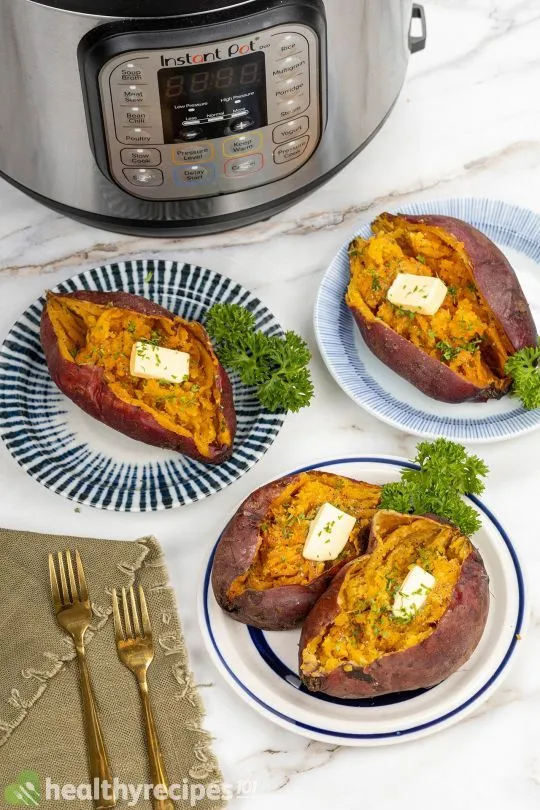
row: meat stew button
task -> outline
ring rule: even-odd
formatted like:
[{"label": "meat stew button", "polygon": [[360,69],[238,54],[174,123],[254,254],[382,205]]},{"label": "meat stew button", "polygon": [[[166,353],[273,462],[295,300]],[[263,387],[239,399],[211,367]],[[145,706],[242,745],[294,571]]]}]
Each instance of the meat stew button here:
[{"label": "meat stew button", "polygon": [[277,164],[285,163],[299,158],[304,152],[309,141],[309,137],[307,135],[301,138],[293,140],[278,147],[274,152],[274,162]]}]

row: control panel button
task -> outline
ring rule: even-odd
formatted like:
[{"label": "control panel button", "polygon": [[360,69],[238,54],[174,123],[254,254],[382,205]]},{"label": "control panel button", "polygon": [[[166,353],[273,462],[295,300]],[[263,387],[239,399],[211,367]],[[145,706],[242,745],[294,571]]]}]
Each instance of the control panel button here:
[{"label": "control panel button", "polygon": [[238,155],[248,154],[256,151],[262,147],[262,134],[259,132],[232,137],[224,141],[223,146],[224,155],[231,157]]},{"label": "control panel button", "polygon": [[159,150],[155,149],[149,149],[140,148],[136,149],[121,149],[121,159],[123,164],[127,166],[133,166],[150,167],[159,165],[161,162],[161,154]]},{"label": "control panel button", "polygon": [[225,176],[231,178],[242,177],[259,171],[263,168],[264,162],[263,154],[254,154],[246,157],[233,159],[226,162],[224,168]]},{"label": "control panel button", "polygon": [[193,165],[179,167],[173,170],[173,178],[176,185],[195,185],[211,183],[215,178],[215,168],[212,164],[206,165],[193,164]]},{"label": "control panel button", "polygon": [[114,100],[117,104],[124,105],[135,105],[147,103],[148,97],[147,87],[134,84],[129,85],[119,85],[112,90]]},{"label": "control panel button", "polygon": [[307,41],[303,36],[292,33],[287,33],[287,34],[274,38],[273,47],[274,53],[277,58],[286,57],[291,55],[295,55],[307,49]]},{"label": "control panel button", "polygon": [[131,61],[122,64],[113,71],[112,76],[113,81],[118,82],[127,82],[131,83],[138,82],[145,82],[145,73],[143,65],[141,62]]},{"label": "control panel button", "polygon": [[293,115],[298,115],[306,110],[309,105],[309,100],[307,95],[301,95],[299,96],[294,96],[279,103],[278,110],[279,118],[282,119],[288,118]]},{"label": "control panel button", "polygon": [[132,169],[124,169],[123,172],[128,181],[133,185],[138,186],[159,186],[163,184],[163,174],[161,170],[153,168],[149,169],[143,168],[134,168]]},{"label": "control panel button", "polygon": [[309,120],[307,116],[302,116],[301,118],[293,119],[279,124],[273,131],[273,139],[275,143],[282,143],[291,139],[300,137],[308,131],[309,127]]},{"label": "control panel button", "polygon": [[272,75],[275,80],[279,80],[287,78],[303,70],[308,70],[308,58],[301,54],[295,56],[290,56],[276,61],[273,66]]},{"label": "control panel button", "polygon": [[305,95],[308,88],[308,79],[303,73],[302,75],[290,77],[280,82],[276,86],[275,91],[275,95],[278,100],[287,99],[296,96]]},{"label": "control panel button", "polygon": [[135,127],[131,128],[127,127],[122,127],[119,131],[119,138],[123,143],[136,145],[143,144],[148,144],[152,142],[153,137],[150,131],[139,127]]},{"label": "control panel button", "polygon": [[285,163],[299,158],[304,152],[309,141],[309,136],[307,136],[293,140],[278,147],[274,152],[274,162],[277,164]]},{"label": "control panel button", "polygon": [[186,142],[190,142],[194,141],[199,140],[203,133],[202,129],[195,127],[185,127],[179,134],[178,140]]},{"label": "control panel button", "polygon": [[236,133],[243,132],[253,127],[255,122],[250,117],[244,117],[236,120],[231,123],[229,128],[231,132]]},{"label": "control panel button", "polygon": [[120,125],[143,126],[147,125],[151,123],[150,116],[150,112],[148,108],[135,106],[131,107],[124,107],[116,110],[115,116],[117,121]]},{"label": "control panel button", "polygon": [[184,164],[188,163],[193,164],[203,163],[212,159],[214,155],[214,147],[209,143],[198,143],[186,145],[176,145],[172,147],[172,159],[174,163],[180,164]]}]

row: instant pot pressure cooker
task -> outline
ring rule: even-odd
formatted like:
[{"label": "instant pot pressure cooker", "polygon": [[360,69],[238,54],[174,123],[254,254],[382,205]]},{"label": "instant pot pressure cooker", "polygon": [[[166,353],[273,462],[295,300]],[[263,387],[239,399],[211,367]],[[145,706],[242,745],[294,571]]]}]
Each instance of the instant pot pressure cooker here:
[{"label": "instant pot pressure cooker", "polygon": [[264,219],[290,205],[331,177],[364,147],[388,116],[404,81],[409,53],[425,46],[423,7],[406,0],[0,0],[0,175],[48,206],[90,224],[121,232],[165,236],[214,232]]}]

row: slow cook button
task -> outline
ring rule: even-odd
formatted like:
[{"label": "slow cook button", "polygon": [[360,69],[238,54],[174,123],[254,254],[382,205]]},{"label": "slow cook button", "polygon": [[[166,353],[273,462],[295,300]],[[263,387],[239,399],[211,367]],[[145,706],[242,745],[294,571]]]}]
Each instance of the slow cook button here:
[{"label": "slow cook button", "polygon": [[142,126],[150,124],[150,113],[148,109],[136,106],[131,107],[125,107],[116,111],[115,115],[121,125]]},{"label": "slow cook button", "polygon": [[273,131],[273,139],[275,143],[280,143],[291,140],[291,139],[300,137],[308,131],[309,127],[309,120],[307,116],[303,116],[300,118],[295,119],[279,124]]},{"label": "slow cook button", "polygon": [[131,128],[122,128],[118,130],[119,138],[123,143],[136,145],[143,144],[148,144],[152,142],[152,135],[149,131],[139,127],[135,127]]},{"label": "slow cook button", "polygon": [[276,164],[282,164],[299,158],[304,152],[309,141],[309,137],[307,135],[301,138],[293,140],[278,147],[274,152],[274,160]]},{"label": "slow cook button", "polygon": [[275,37],[273,46],[274,54],[277,59],[297,54],[306,48],[307,43],[304,37],[300,35],[292,33],[288,33],[280,37]]},{"label": "slow cook button", "polygon": [[262,154],[254,154],[247,157],[233,159],[226,162],[225,167],[225,175],[230,178],[236,178],[245,176],[259,171],[263,168],[264,162]]},{"label": "slow cook button", "polygon": [[275,96],[279,101],[304,94],[306,92],[308,84],[306,77],[302,74],[302,75],[290,77],[278,83],[275,88]]},{"label": "slow cook button", "polygon": [[262,137],[261,133],[251,133],[247,134],[239,135],[227,139],[223,144],[223,150],[226,157],[233,157],[236,155],[243,155],[255,152],[262,147]]},{"label": "slow cook button", "polygon": [[273,66],[272,75],[277,82],[301,71],[306,71],[308,67],[308,61],[306,57],[300,54],[301,55],[288,57],[276,61]]},{"label": "slow cook button", "polygon": [[179,164],[195,164],[207,162],[213,158],[214,151],[212,145],[208,143],[198,143],[187,145],[174,145],[172,148],[172,158],[174,163]]},{"label": "slow cook button", "polygon": [[194,164],[192,165],[179,167],[173,170],[173,178],[176,185],[195,185],[211,183],[215,178],[215,169],[213,165],[203,165]]},{"label": "slow cook button", "polygon": [[134,168],[132,169],[124,169],[123,172],[128,181],[133,185],[138,186],[160,186],[163,182],[163,174],[161,170],[153,168],[152,169],[140,168]]},{"label": "slow cook button", "polygon": [[149,149],[140,148],[136,149],[121,149],[121,159],[123,164],[127,166],[137,166],[145,167],[158,166],[161,162],[161,154],[159,150],[155,149]]},{"label": "slow cook button", "polygon": [[113,81],[120,82],[141,82],[145,80],[143,66],[135,61],[130,61],[119,66],[113,71],[112,76]]}]

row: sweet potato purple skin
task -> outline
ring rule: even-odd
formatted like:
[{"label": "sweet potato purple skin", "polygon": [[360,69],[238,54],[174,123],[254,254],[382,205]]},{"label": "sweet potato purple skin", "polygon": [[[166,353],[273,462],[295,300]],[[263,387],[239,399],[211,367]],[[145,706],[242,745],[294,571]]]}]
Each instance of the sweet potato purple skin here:
[{"label": "sweet potato purple skin", "polygon": [[489,610],[489,579],[479,552],[475,548],[464,561],[459,578],[454,588],[448,608],[429,637],[419,644],[406,650],[385,655],[365,668],[356,666],[348,673],[342,666],[323,676],[302,676],[302,654],[306,645],[328,627],[339,612],[338,597],[342,583],[353,561],[342,568],[308,616],[303,626],[299,647],[299,670],[303,681],[311,691],[319,691],[338,698],[351,699],[369,698],[387,694],[433,687],[455,672],[469,659],[482,637]]},{"label": "sweet potato purple skin", "polygon": [[233,619],[263,630],[286,630],[295,628],[303,621],[336,574],[345,563],[339,562],[308,585],[287,585],[260,591],[250,589],[231,599],[229,593],[232,583],[248,570],[255,558],[258,548],[259,528],[271,503],[294,479],[297,475],[290,475],[265,485],[251,493],[241,505],[223,532],[215,552],[212,574],[212,585],[216,601]]},{"label": "sweet potato purple skin", "polygon": [[[202,462],[216,464],[226,460],[233,453],[232,440],[230,446],[220,445],[211,446],[209,457],[201,455],[192,439],[177,434],[166,429],[155,420],[152,415],[142,409],[124,402],[113,393],[103,379],[103,369],[97,366],[83,366],[67,360],[62,356],[54,329],[45,307],[42,315],[40,332],[42,345],[51,377],[59,389],[86,413],[106,425],[135,440],[165,449],[170,449]],[[111,305],[146,315],[153,315],[174,319],[173,313],[142,297],[122,292],[76,291],[65,296],[87,301],[100,305]],[[234,440],[236,426],[236,417],[231,384],[226,372],[220,364],[218,384],[221,388],[223,416]]]},{"label": "sweet potato purple skin", "polygon": [[[398,216],[385,215],[389,220],[400,218],[412,223],[424,223],[444,229],[462,243],[472,263],[473,276],[478,289],[505,332],[515,352],[537,344],[537,332],[531,312],[514,270],[500,249],[487,237],[474,227],[456,218],[436,215]],[[451,403],[460,403],[468,401],[482,402],[503,396],[510,388],[510,379],[506,388],[501,389],[494,386],[480,387],[470,383],[436,358],[431,357],[379,320],[367,321],[357,309],[352,309],[353,315],[368,348],[386,365],[431,398]]]}]

